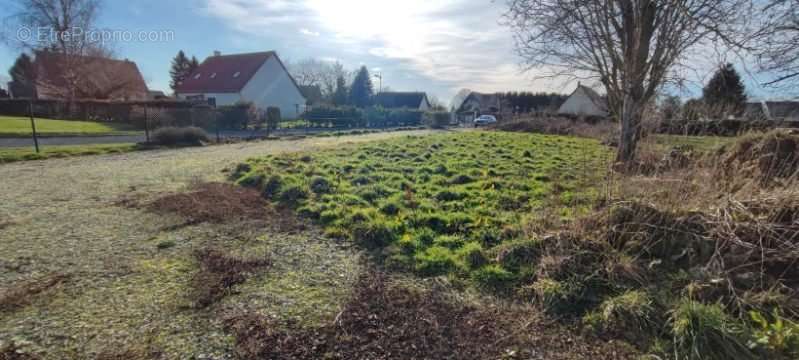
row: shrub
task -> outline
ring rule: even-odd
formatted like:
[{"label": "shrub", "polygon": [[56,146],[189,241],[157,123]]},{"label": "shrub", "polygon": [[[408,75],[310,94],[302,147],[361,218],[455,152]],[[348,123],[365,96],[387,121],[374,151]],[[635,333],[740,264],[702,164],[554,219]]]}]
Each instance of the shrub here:
[{"label": "shrub", "polygon": [[152,141],[155,144],[165,146],[200,146],[205,142],[209,141],[208,135],[201,128],[193,127],[178,128],[176,127],[165,127],[156,130],[153,134]]},{"label": "shrub", "polygon": [[277,129],[278,125],[282,119],[281,114],[280,108],[276,107],[270,107],[267,107],[266,114],[266,122],[267,130],[270,131]]},{"label": "shrub", "polygon": [[480,288],[487,290],[498,292],[506,291],[512,287],[516,279],[513,273],[498,265],[494,264],[483,267],[475,271],[472,275],[472,279],[477,283]]},{"label": "shrub", "polygon": [[756,358],[739,337],[743,332],[741,327],[726,314],[722,306],[717,304],[708,305],[689,300],[684,300],[671,312],[670,325],[674,341],[675,353],[681,359],[711,359],[715,360],[732,359],[752,359]]},{"label": "shrub", "polygon": [[446,274],[456,267],[456,263],[454,254],[449,249],[438,246],[433,246],[422,253],[416,255],[416,271],[423,276],[434,276]]}]

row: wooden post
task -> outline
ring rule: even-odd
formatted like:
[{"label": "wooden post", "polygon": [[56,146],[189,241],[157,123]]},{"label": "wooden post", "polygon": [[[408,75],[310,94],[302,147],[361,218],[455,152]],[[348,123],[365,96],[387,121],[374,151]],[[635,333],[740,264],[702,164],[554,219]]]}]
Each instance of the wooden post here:
[{"label": "wooden post", "polygon": [[146,140],[146,143],[150,143],[149,125],[148,122],[148,108],[146,102],[144,105],[144,124]]},{"label": "wooden post", "polygon": [[33,101],[32,99],[29,103],[29,114],[31,123],[32,133],[36,153],[38,154],[40,152],[37,133],[36,129],[35,124],[33,109]]}]

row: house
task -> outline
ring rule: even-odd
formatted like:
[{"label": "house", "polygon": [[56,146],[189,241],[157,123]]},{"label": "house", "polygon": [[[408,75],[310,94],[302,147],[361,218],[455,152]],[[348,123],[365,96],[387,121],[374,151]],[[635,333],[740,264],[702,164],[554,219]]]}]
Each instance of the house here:
[{"label": "house", "polygon": [[425,92],[381,92],[374,97],[374,105],[389,109],[393,109],[400,108],[424,111],[431,109],[431,105]]},{"label": "house", "polygon": [[561,106],[558,111],[558,114],[581,116],[595,116],[604,117],[608,116],[608,109],[606,100],[591,88],[578,84],[576,89]]},{"label": "house", "polygon": [[15,98],[31,97],[45,100],[80,99],[122,100],[127,101],[148,99],[149,93],[145,82],[136,64],[128,60],[119,60],[101,57],[81,56],[65,56],[58,53],[47,51],[37,51],[34,59],[35,79],[29,84],[9,84]]},{"label": "house", "polygon": [[799,121],[799,101],[763,101],[759,102],[746,104],[746,109],[743,116],[748,119],[761,119],[779,121]]},{"label": "house", "polygon": [[162,100],[170,98],[162,91],[160,90],[151,90],[149,91],[148,92],[148,100]]},{"label": "house", "polygon": [[453,103],[453,114],[457,122],[470,122],[482,115],[501,115],[503,108],[503,102],[501,94],[485,94],[471,91],[468,95],[464,97],[457,103]]},{"label": "house", "polygon": [[289,119],[297,118],[305,110],[306,100],[299,87],[275,52],[265,52],[225,55],[218,52],[203,61],[196,70],[176,87],[175,92],[178,99],[209,102],[218,106],[231,105],[241,102],[251,102],[258,108],[264,110],[271,106],[280,108],[282,117]]}]

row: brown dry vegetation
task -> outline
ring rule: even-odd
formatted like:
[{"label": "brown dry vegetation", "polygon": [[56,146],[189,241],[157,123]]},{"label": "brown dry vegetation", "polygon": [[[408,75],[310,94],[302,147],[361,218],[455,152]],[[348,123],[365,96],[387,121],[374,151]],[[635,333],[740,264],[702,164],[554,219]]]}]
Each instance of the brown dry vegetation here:
[{"label": "brown dry vegetation", "polygon": [[54,274],[42,278],[23,282],[0,292],[0,314],[6,312],[12,311],[30,304],[39,296],[43,294],[52,288],[59,285],[68,280],[71,276],[64,274]]},{"label": "brown dry vegetation", "polygon": [[192,280],[192,290],[191,299],[197,307],[202,308],[209,306],[218,301],[229,293],[233,287],[246,281],[249,276],[270,266],[270,261],[264,258],[248,259],[230,255],[219,249],[209,248],[195,252],[195,256],[200,265],[200,270]]},{"label": "brown dry vegetation", "polygon": [[263,200],[258,192],[253,190],[222,183],[201,183],[193,186],[189,192],[172,194],[164,196],[147,205],[148,210],[158,213],[175,213],[184,217],[190,223],[198,223],[205,222],[220,223],[250,219],[264,219],[268,215],[267,202]]},{"label": "brown dry vegetation", "polygon": [[538,313],[528,307],[467,304],[456,294],[442,286],[427,289],[397,283],[383,273],[362,276],[351,298],[332,324],[319,328],[303,329],[287,324],[280,324],[254,313],[241,313],[231,316],[227,321],[229,330],[236,336],[236,355],[243,359],[512,359],[542,358],[553,359],[611,359],[630,358],[634,355],[628,348],[612,342],[604,343],[595,339],[581,337],[569,330],[539,317]]}]

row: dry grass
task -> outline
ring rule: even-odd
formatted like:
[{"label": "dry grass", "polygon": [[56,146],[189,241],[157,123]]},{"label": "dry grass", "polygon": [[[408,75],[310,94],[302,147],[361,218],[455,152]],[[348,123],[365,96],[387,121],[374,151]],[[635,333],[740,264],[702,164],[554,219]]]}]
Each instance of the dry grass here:
[{"label": "dry grass", "polygon": [[42,278],[28,281],[21,283],[0,292],[0,313],[10,312],[31,304],[37,297],[41,296],[49,290],[63,283],[71,277],[65,274],[54,274]]},{"label": "dry grass", "polygon": [[497,130],[503,131],[533,133],[555,135],[566,135],[598,139],[601,141],[606,141],[612,138],[617,133],[616,124],[606,121],[598,121],[593,124],[581,119],[573,119],[557,116],[542,116],[502,123],[492,127]]},{"label": "dry grass", "polygon": [[606,359],[634,358],[630,349],[613,343],[602,343],[590,338],[584,338],[539,316],[529,308],[497,304],[491,305],[471,303],[441,284],[430,286],[408,285],[378,272],[361,278],[350,300],[331,324],[317,328],[302,328],[289,324],[281,324],[260,315],[245,312],[230,317],[227,325],[236,338],[236,355],[243,359],[309,359],[313,358],[342,359],[512,359],[520,358],[577,359],[585,358]]},{"label": "dry grass", "polygon": [[195,256],[200,265],[200,270],[192,280],[192,292],[190,296],[195,305],[202,308],[212,305],[228,294],[234,286],[245,282],[249,276],[267,267],[272,263],[266,258],[247,259],[230,255],[219,249],[210,248],[197,251]]},{"label": "dry grass", "polygon": [[173,213],[184,217],[189,223],[194,224],[204,222],[221,223],[245,220],[264,219],[269,215],[268,204],[257,191],[223,183],[203,183],[195,185],[187,192],[166,195],[148,204],[147,209],[156,213]]}]

